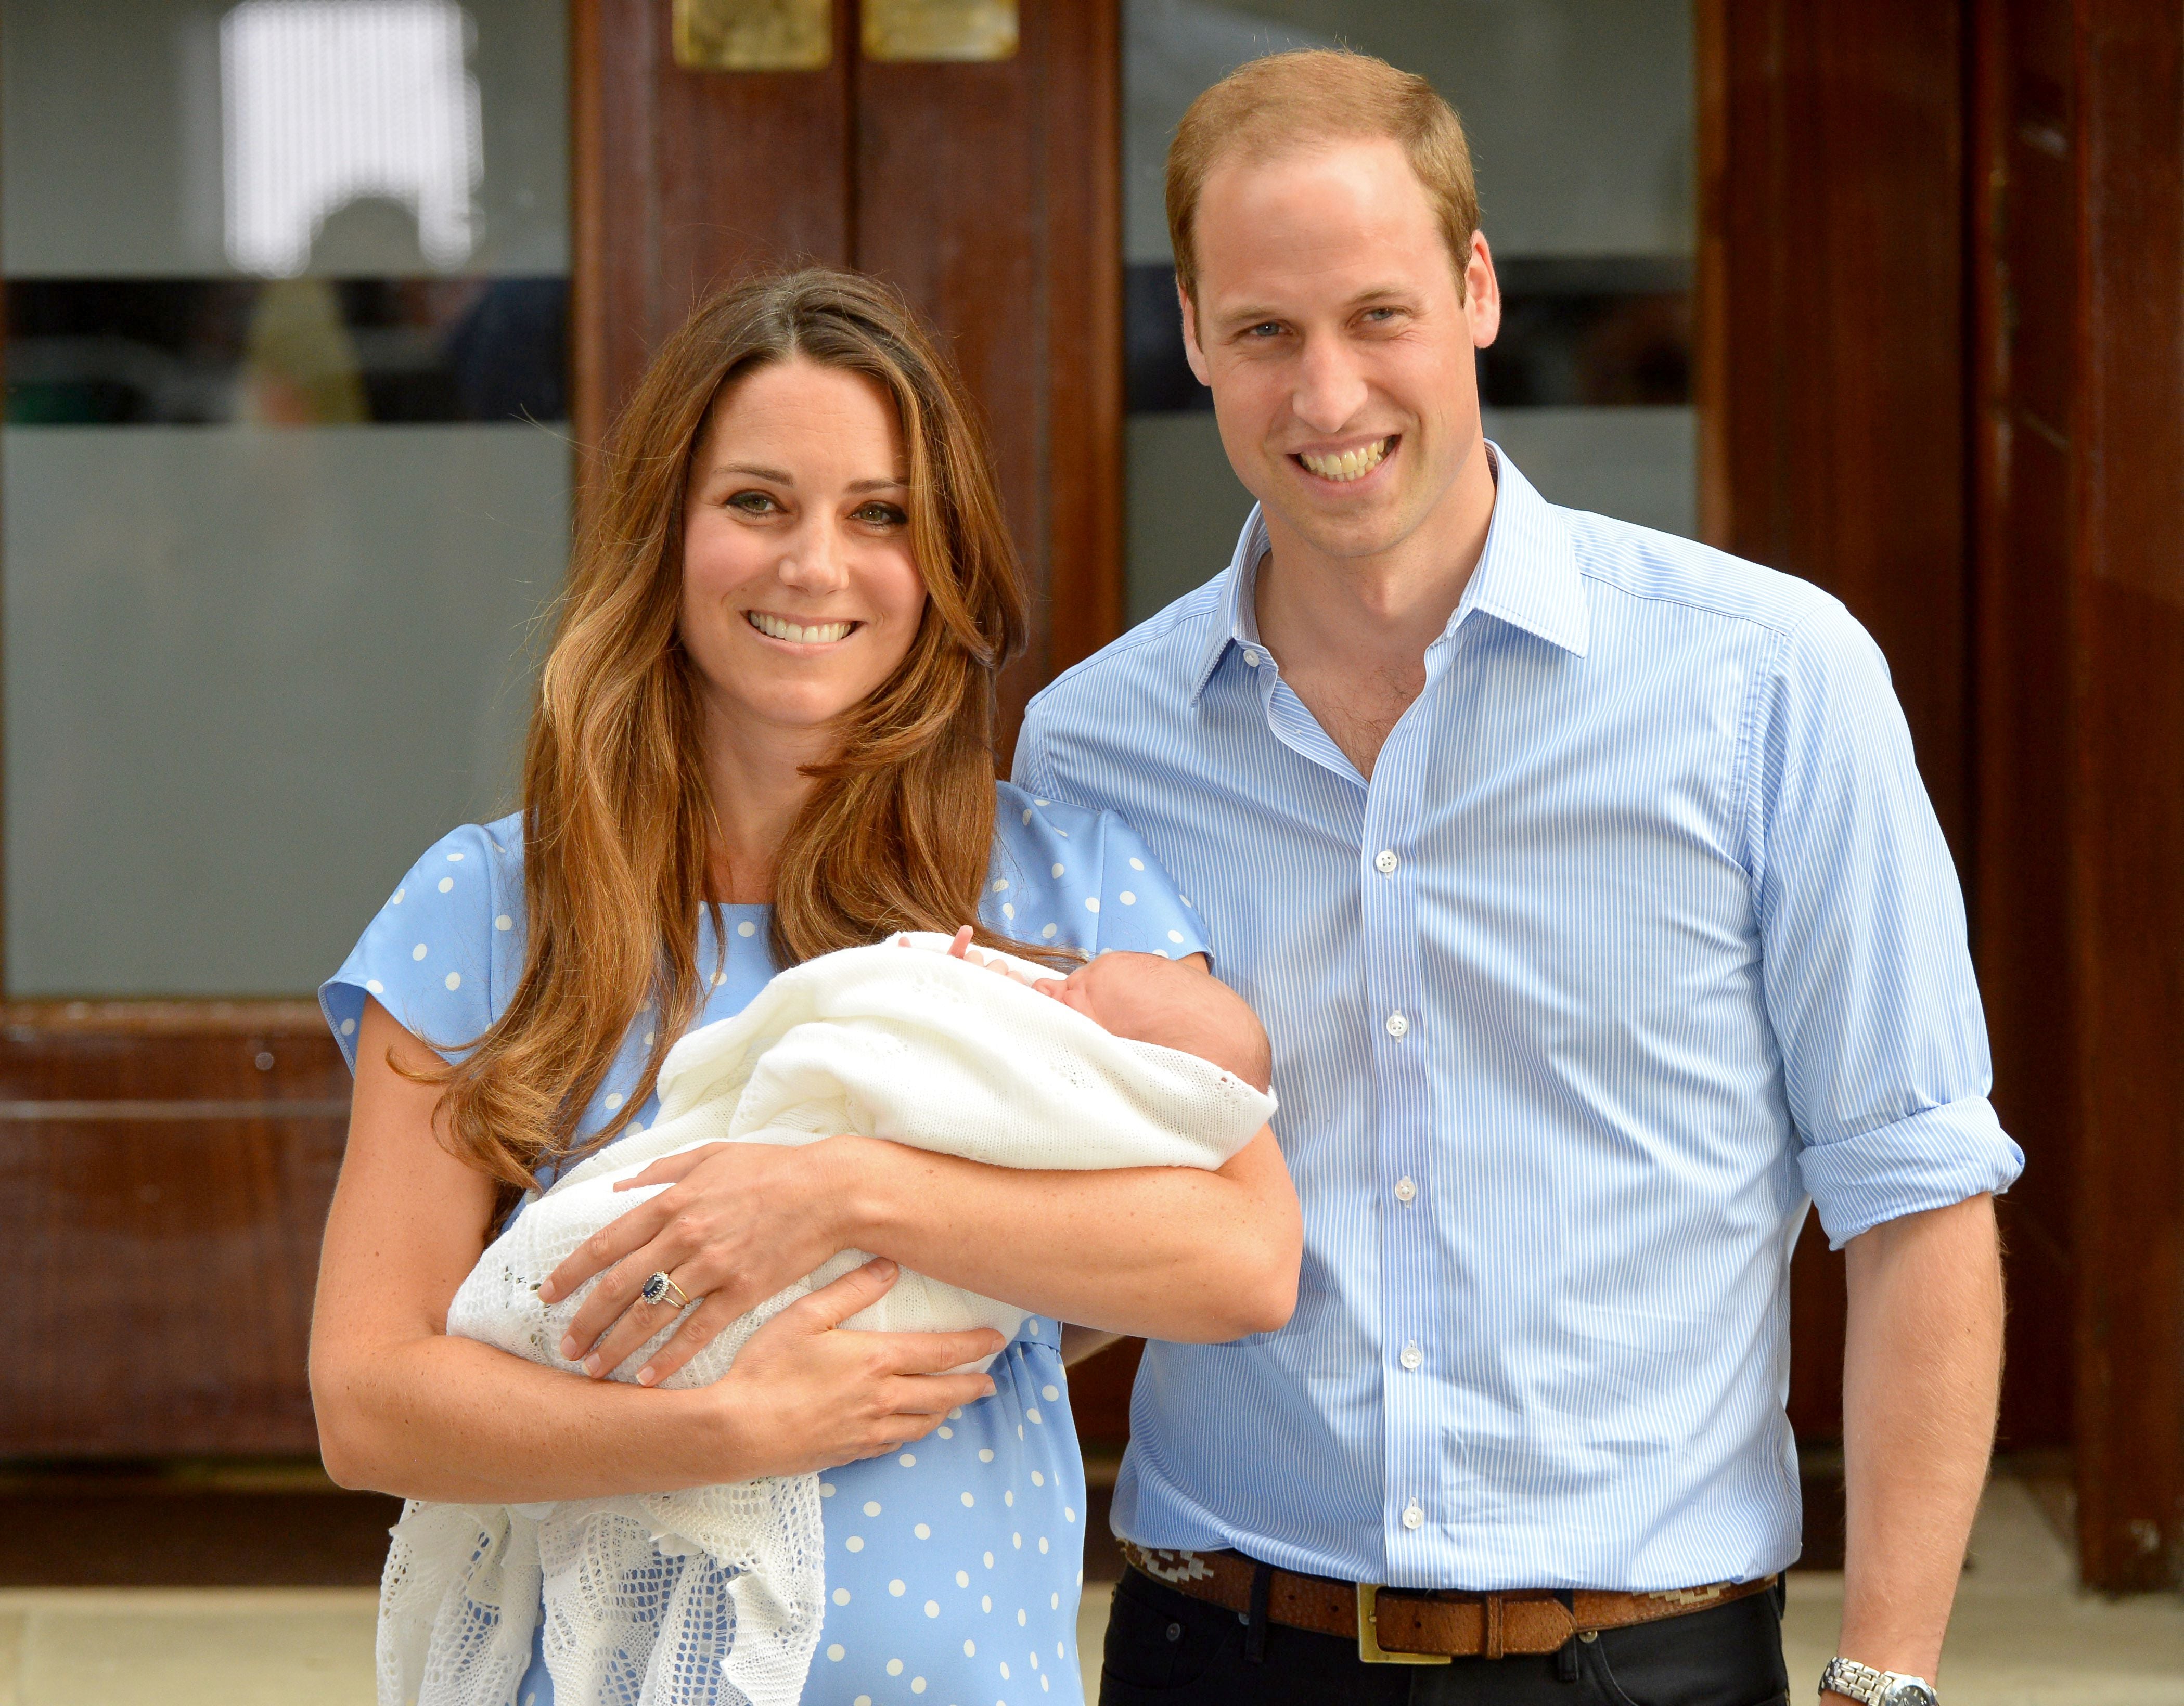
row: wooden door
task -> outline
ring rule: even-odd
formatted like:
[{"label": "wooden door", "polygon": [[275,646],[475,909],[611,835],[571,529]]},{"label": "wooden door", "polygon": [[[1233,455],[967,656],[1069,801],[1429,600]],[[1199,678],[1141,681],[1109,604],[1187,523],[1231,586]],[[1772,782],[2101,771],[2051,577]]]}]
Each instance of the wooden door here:
[{"label": "wooden door", "polygon": [[[2174,1586],[2184,1573],[2184,902],[2171,875],[2184,861],[2184,16],[2123,0],[1981,0],[1964,8],[1708,0],[1701,6],[1702,488],[1710,538],[1838,592],[1887,653],[1941,819],[1964,877],[1996,1063],[1994,1104],[2028,1156],[2025,1175],[2000,1204],[2011,1284],[2000,1449],[2073,1453],[2085,1581],[2109,1592]],[[1839,1436],[1841,1268],[1808,1236],[1796,1261],[1791,1412],[1802,1437]]]},{"label": "wooden door", "polygon": [[314,1004],[287,1002],[206,1003],[7,1003],[0,1037],[0,1223],[11,1228],[20,1315],[9,1376],[0,1383],[0,1456],[44,1458],[136,1458],[247,1454],[315,1455],[318,1442],[304,1371],[319,1240],[346,1131],[349,1075]]},{"label": "wooden door", "polygon": [[1031,642],[1004,683],[1004,756],[1024,703],[1039,685],[1120,631],[1122,387],[1117,12],[1112,0],[1022,0],[1016,52],[990,62],[878,61],[865,54],[858,8],[836,0],[828,63],[812,70],[691,69],[676,63],[672,0],[577,0],[574,41],[577,229],[576,419],[580,444],[594,445],[654,347],[706,291],[746,270],[807,259],[868,270],[897,284],[940,336],[985,414],[1009,520],[1035,592]]},{"label": "wooden door", "polygon": [[2081,1570],[2088,1585],[2113,1592],[2184,1583],[2184,14],[2126,0],[1981,0],[1972,181],[1981,186],[1975,253],[1981,931],[1998,1065],[1997,1103],[2025,1145],[2030,1164],[2014,1220],[2012,1310],[2057,1317],[2065,1348],[2047,1405],[2075,1441]]}]

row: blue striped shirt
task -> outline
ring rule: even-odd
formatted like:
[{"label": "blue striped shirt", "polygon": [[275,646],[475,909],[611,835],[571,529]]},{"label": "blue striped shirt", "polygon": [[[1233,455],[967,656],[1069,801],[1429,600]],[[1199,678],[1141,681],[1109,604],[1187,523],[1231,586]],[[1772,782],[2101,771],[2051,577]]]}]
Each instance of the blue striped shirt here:
[{"label": "blue striped shirt", "polygon": [[1251,587],[1268,538],[1255,511],[1224,573],[1050,685],[1026,715],[1015,775],[1033,792],[1123,814],[1204,918],[1219,974],[1253,1003],[1274,1040],[1278,1135],[1304,1207],[1300,1302],[1287,1327],[1224,1345],[1149,1347],[1113,1513],[1117,1531],[1148,1547],[1236,1549],[1290,1570],[1416,1587],[1658,1589],[1765,1575],[1797,1556],[1801,1503],[1786,1399],[1789,1255],[1810,1199],[1837,1244],[1886,1220],[2006,1187],[2023,1163],[1988,1104],[1989,1059],[1957,885],[1880,652],[1839,603],[1810,586],[1674,536],[1549,505],[1497,453],[1498,493],[1485,553],[1368,781],[1323,731],[1257,638]]}]

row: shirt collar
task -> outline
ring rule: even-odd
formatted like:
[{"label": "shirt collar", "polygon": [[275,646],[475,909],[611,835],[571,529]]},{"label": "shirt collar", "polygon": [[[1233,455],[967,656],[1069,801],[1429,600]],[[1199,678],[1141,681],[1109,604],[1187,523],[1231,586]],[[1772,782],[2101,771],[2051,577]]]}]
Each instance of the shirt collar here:
[{"label": "shirt collar", "polygon": [[[1589,641],[1589,610],[1568,527],[1497,445],[1485,442],[1497,475],[1496,498],[1485,548],[1445,634],[1451,634],[1473,609],[1510,623],[1579,657],[1585,655]],[[1228,569],[1192,681],[1189,700],[1195,704],[1229,648],[1258,646],[1255,598],[1256,567],[1270,548],[1261,508],[1256,504],[1246,519]]]},{"label": "shirt collar", "polygon": [[1497,617],[1581,659],[1589,645],[1589,610],[1568,526],[1496,444],[1486,443],[1497,473],[1497,495],[1486,543],[1447,631],[1451,632],[1472,608]]},{"label": "shirt collar", "polygon": [[1208,625],[1207,639],[1192,678],[1189,702],[1194,706],[1231,645],[1247,647],[1257,644],[1255,597],[1256,567],[1270,548],[1261,507],[1255,504],[1244,523],[1234,553],[1223,578],[1222,592]]}]

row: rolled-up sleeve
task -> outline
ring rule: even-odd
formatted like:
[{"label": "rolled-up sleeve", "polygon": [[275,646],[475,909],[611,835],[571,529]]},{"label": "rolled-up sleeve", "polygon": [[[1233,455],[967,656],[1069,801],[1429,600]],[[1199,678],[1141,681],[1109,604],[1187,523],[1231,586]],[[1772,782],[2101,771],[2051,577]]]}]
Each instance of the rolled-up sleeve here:
[{"label": "rolled-up sleeve", "polygon": [[1984,1017],[1968,951],[1963,903],[1953,863],[1916,767],[1909,735],[1878,648],[1841,604],[1829,599],[1782,636],[1754,705],[1748,825],[1769,1017],[1777,1036],[1802,1176],[1833,1248],[1888,1220],[2008,1188],[2024,1159],[1986,1101],[1992,1078]]}]

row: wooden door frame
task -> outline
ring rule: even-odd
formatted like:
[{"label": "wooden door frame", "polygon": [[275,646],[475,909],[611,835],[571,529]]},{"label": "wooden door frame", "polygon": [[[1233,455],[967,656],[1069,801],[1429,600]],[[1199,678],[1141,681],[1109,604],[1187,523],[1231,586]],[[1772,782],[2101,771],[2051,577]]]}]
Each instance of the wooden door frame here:
[{"label": "wooden door frame", "polygon": [[1975,321],[1984,785],[1982,932],[1994,953],[1997,1042],[2044,1062],[2014,1115],[2048,1205],[2037,1229],[2058,1253],[2021,1248],[2017,1259],[2047,1262],[2075,1331],[2070,1381],[2082,1579],[2107,1592],[2184,1586],[2184,899],[2167,875],[2184,867],[2184,578],[2175,546],[2184,522],[2184,16],[2125,0],[1977,1],[1975,183],[1983,186]]},{"label": "wooden door frame", "polygon": [[[2000,1446],[2074,1454],[2083,1580],[2109,1592],[2184,1583],[2184,899],[2153,874],[2184,868],[2184,575],[2174,555],[2184,515],[2184,17],[2122,0],[1968,0],[1941,42],[1931,8],[1904,14],[1876,0],[1699,0],[1702,212],[1699,337],[1702,515],[1710,541],[1830,585],[1875,632],[1903,684],[1940,680],[1958,703],[1953,724],[1906,694],[1923,768],[1958,767],[1936,797],[1966,883],[1996,1060],[1995,1106],[2029,1157],[2025,1180],[1998,1204],[2014,1277]],[[1841,1318],[1841,1270],[1807,1243],[1796,1264],[1791,1413],[1806,1436],[1840,1432],[1840,1351],[1815,1345]],[[1902,501],[1847,534],[1839,518],[1875,505],[1861,467],[1884,445],[1892,458],[1944,453],[1924,484],[1950,527],[1948,547],[1897,567],[1844,552],[1917,520]],[[1874,92],[1936,103],[1931,147],[1875,146]],[[1865,381],[1854,365],[1926,376],[1886,415],[1864,423],[1830,398]],[[1811,292],[1809,280],[1851,255],[1867,269],[1858,292]],[[1956,253],[1915,267],[1918,221],[1945,227]],[[1820,500],[1798,493],[1817,470]]]}]

